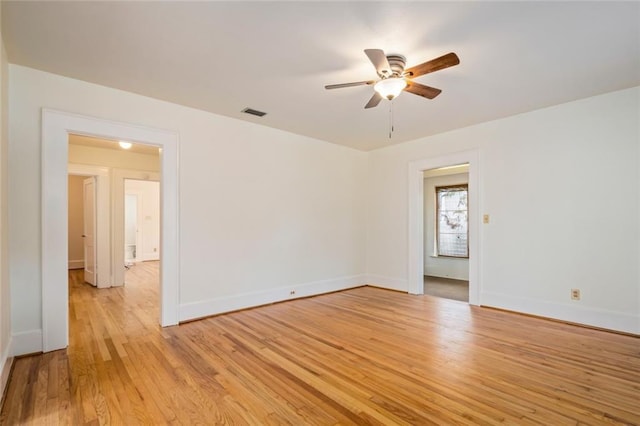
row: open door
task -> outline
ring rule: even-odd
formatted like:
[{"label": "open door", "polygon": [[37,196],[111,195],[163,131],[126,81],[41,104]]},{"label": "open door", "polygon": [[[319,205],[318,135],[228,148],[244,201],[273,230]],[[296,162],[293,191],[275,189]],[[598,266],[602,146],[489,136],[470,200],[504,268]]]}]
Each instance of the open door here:
[{"label": "open door", "polygon": [[[141,252],[140,253],[141,245],[139,242],[140,238],[139,219],[140,208],[139,210],[139,198],[138,194],[130,193],[125,193],[125,244],[125,263],[127,267],[133,264],[139,260]],[[126,186],[126,179],[125,181],[125,188]]]},{"label": "open door", "polygon": [[83,193],[84,220],[83,231],[84,259],[84,281],[96,287],[97,279],[96,256],[95,234],[96,224],[96,177],[90,177],[84,180]]}]

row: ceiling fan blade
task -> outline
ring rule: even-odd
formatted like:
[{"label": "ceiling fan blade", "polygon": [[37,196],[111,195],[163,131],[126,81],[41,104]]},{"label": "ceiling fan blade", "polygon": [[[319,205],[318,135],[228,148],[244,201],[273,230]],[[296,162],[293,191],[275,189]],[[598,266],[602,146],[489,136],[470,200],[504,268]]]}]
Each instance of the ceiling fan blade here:
[{"label": "ceiling fan blade", "polygon": [[365,49],[364,51],[376,69],[378,75],[383,76],[388,76],[392,74],[392,70],[385,54],[383,50],[379,49]]},{"label": "ceiling fan blade", "polygon": [[350,87],[365,85],[371,85],[375,83],[377,81],[373,80],[368,80],[370,81],[364,81],[347,83],[337,84],[327,85],[326,84],[325,89],[332,89]]},{"label": "ceiling fan blade", "polygon": [[450,67],[461,63],[458,57],[455,53],[451,52],[435,59],[426,62],[407,69],[405,70],[405,74],[411,77],[416,77]]},{"label": "ceiling fan blade", "polygon": [[429,99],[433,99],[441,93],[441,90],[436,88],[417,83],[407,80],[407,86],[404,90],[410,93],[412,93]]},{"label": "ceiling fan blade", "polygon": [[374,94],[369,101],[365,106],[365,109],[376,107],[380,102],[383,98],[382,97],[378,92],[374,92]]}]

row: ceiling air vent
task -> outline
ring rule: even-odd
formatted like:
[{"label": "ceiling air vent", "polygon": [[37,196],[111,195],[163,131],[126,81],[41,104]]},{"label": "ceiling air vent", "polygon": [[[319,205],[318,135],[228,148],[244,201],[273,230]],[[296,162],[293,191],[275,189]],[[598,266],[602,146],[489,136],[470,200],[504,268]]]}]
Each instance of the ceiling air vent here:
[{"label": "ceiling air vent", "polygon": [[246,108],[241,111],[241,112],[252,115],[260,117],[266,116],[265,115],[268,113],[264,112],[250,108]]}]

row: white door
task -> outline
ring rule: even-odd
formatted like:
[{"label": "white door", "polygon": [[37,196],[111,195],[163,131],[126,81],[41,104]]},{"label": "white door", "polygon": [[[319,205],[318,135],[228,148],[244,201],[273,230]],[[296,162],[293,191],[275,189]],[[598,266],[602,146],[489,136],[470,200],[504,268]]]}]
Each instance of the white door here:
[{"label": "white door", "polygon": [[125,263],[128,265],[136,262],[140,256],[139,231],[138,223],[139,209],[139,198],[137,194],[129,193],[125,193]]},{"label": "white door", "polygon": [[84,180],[83,193],[84,222],[83,229],[84,255],[84,281],[90,284],[96,286],[97,280],[95,233],[96,225],[96,187],[95,177],[91,177]]}]

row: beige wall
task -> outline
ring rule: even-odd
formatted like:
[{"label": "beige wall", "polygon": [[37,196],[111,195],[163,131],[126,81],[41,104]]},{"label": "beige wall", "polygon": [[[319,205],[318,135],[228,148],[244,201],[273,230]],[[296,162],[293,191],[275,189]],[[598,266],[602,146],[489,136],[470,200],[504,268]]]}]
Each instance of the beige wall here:
[{"label": "beige wall", "polygon": [[87,178],[84,176],[69,176],[68,183],[68,249],[69,269],[75,269],[84,267],[83,233],[84,214],[83,207],[83,181]]},{"label": "beige wall", "polygon": [[8,63],[3,41],[0,34],[0,401],[3,393],[11,362],[11,347],[11,309],[9,289],[8,258],[8,205],[7,201],[8,187],[7,173],[8,127]]},{"label": "beige wall", "polygon": [[160,159],[159,155],[151,155],[136,153],[128,151],[93,147],[81,145],[75,145],[69,144],[69,163],[103,166],[106,167],[160,172]]}]

